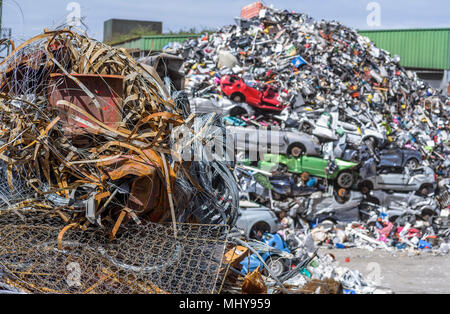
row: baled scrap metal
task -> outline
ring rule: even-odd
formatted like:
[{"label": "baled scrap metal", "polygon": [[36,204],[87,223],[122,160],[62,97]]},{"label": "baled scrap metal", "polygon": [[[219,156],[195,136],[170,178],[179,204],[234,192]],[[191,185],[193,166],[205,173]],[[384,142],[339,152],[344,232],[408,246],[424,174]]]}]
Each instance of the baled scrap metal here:
[{"label": "baled scrap metal", "polygon": [[[26,196],[30,199],[26,206],[42,206],[59,213],[66,222],[86,226],[90,224],[115,223],[115,229],[119,228],[122,221],[131,218],[149,220],[153,222],[178,221],[197,221],[203,218],[202,211],[217,211],[208,223],[233,224],[236,210],[233,182],[223,183],[227,175],[231,176],[225,164],[214,163],[221,170],[217,175],[227,190],[233,190],[224,201],[230,203],[225,214],[220,207],[220,197],[210,182],[208,187],[198,182],[198,174],[192,164],[184,162],[172,148],[174,142],[170,135],[174,128],[184,125],[181,109],[177,108],[154,69],[136,62],[123,50],[115,49],[68,29],[53,31],[48,31],[29,40],[18,47],[0,63],[1,87],[0,144],[0,158],[8,180],[9,190],[4,193],[3,198],[9,199],[15,191],[27,191]],[[210,203],[217,201],[215,206],[208,206],[206,198],[199,199],[204,190],[209,191]],[[24,207],[16,199],[7,205],[11,208]],[[195,200],[189,204],[184,201],[189,198]],[[206,208],[199,209],[203,199]]]}]

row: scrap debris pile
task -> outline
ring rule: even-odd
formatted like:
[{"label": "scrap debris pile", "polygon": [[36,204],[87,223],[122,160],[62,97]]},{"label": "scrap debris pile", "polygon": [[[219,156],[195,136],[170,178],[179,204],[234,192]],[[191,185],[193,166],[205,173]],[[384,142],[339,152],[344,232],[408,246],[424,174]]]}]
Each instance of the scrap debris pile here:
[{"label": "scrap debris pile", "polygon": [[[135,61],[123,49],[115,49],[70,30],[48,31],[22,44],[0,63],[0,209],[0,292],[159,293],[382,293],[391,292],[365,280],[359,272],[338,266],[333,255],[317,251],[320,245],[344,248],[352,246],[391,249],[437,249],[448,253],[449,175],[449,100],[400,66],[400,58],[378,48],[366,38],[337,22],[314,21],[308,15],[257,6],[233,25],[199,38],[170,46],[166,55]],[[218,150],[207,149],[207,143],[215,139],[217,129],[233,134],[238,162],[221,161]],[[67,286],[65,263],[69,261],[88,265],[81,285]],[[185,59],[186,91],[174,90],[182,87],[182,75],[159,77],[158,73],[169,60],[180,62]],[[191,162],[182,158],[188,144],[203,158]],[[149,66],[153,61],[163,66]]]},{"label": "scrap debris pile", "polygon": [[230,244],[230,248],[225,254],[224,263],[228,263],[230,270],[222,288],[223,293],[253,293],[318,294],[380,294],[393,293],[390,289],[382,286],[380,282],[373,282],[367,279],[359,272],[339,265],[334,255],[329,253],[319,252],[311,233],[303,234],[287,229],[283,234],[271,234],[267,233],[263,235],[261,241],[253,239],[245,242],[236,238]]},{"label": "scrap debris pile", "polygon": [[[257,9],[252,16],[236,19],[236,25],[226,26],[215,33],[188,41],[176,51],[186,59],[186,86],[193,112],[220,112],[230,133],[235,135],[239,161],[236,172],[241,188],[241,197],[255,203],[240,209],[254,226],[247,226],[248,236],[274,231],[273,225],[280,222],[284,228],[304,232],[311,230],[316,242],[339,247],[359,246],[370,247],[448,250],[449,178],[450,163],[449,134],[450,99],[420,80],[415,73],[405,70],[400,64],[400,57],[391,55],[354,30],[334,21],[315,21],[307,15],[267,7]],[[256,210],[264,222],[253,219]],[[277,221],[273,218],[268,211],[277,213]]]},{"label": "scrap debris pile", "polygon": [[[173,135],[180,127],[185,130],[185,136],[201,155],[206,144],[201,132],[194,134],[194,128],[206,130],[215,125],[221,126],[220,116],[210,114],[194,120],[181,103],[172,99],[154,68],[137,62],[123,50],[113,48],[69,29],[46,32],[23,43],[0,63],[0,160],[0,290],[39,293],[213,293],[219,272],[229,226],[234,225],[238,208],[238,188],[228,164],[220,161],[183,161],[175,150],[180,144]],[[65,281],[75,268],[74,263],[83,268],[80,284],[72,285]]]},{"label": "scrap debris pile", "polygon": [[[213,224],[233,224],[237,209],[236,187],[234,181],[229,179],[232,175],[224,162],[184,162],[172,148],[177,144],[170,134],[178,127],[192,128],[192,117],[182,117],[182,111],[170,97],[154,69],[136,62],[123,50],[118,50],[69,30],[61,30],[42,34],[24,43],[1,63],[1,105],[0,125],[2,189],[0,198],[4,209],[17,209],[27,207],[42,208],[60,216],[67,223],[75,223],[84,227],[91,225],[115,225],[110,229],[112,238],[124,220],[163,222],[195,222]],[[217,117],[210,115],[205,120],[204,127],[217,122]],[[201,138],[196,137],[191,142],[201,142]]]}]

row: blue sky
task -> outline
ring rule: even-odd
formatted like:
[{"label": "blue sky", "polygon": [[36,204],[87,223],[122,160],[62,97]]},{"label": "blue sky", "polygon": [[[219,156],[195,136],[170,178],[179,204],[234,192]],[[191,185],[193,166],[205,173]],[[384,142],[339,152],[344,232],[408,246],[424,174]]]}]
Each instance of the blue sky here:
[{"label": "blue sky", "polygon": [[[186,29],[193,27],[200,28],[204,27],[213,28],[234,23],[233,17],[238,16],[242,6],[254,1],[242,0],[167,0],[163,1],[149,0],[77,0],[81,8],[81,14],[85,19],[89,35],[100,40],[103,38],[103,21],[112,18],[118,18],[163,21],[163,31]],[[19,42],[32,36],[41,33],[44,27],[53,28],[64,22],[69,12],[66,8],[70,0],[3,0],[3,27],[12,27],[14,39]],[[381,10],[381,28],[417,28],[450,27],[450,0],[378,0]],[[337,20],[348,26],[361,29],[370,29],[366,22],[368,14],[367,5],[374,0],[270,0],[262,2],[268,5],[272,4],[276,7],[294,11],[307,13],[316,19]]]}]

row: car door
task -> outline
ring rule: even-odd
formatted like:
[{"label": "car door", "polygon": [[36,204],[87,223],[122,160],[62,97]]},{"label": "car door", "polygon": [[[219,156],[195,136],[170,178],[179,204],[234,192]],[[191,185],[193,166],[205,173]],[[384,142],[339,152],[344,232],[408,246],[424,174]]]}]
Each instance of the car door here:
[{"label": "car door", "polygon": [[244,80],[243,82],[240,82],[240,89],[243,94],[245,97],[247,103],[254,106],[259,106],[261,105],[261,101],[262,93],[258,90],[245,84]]},{"label": "car door", "polygon": [[402,153],[400,150],[394,149],[390,149],[392,150],[384,150],[381,152],[381,156],[379,166],[380,168],[389,167],[401,167],[402,165]]},{"label": "car door", "polygon": [[258,151],[258,130],[253,127],[240,127],[230,126],[226,128],[234,135],[235,139],[236,149],[240,151],[246,151],[244,152],[253,151]]},{"label": "car door", "polygon": [[406,179],[405,185],[409,187],[410,190],[418,190],[422,184],[427,183],[431,183],[427,176],[426,172],[424,168],[420,168],[409,171],[409,173],[410,173]]},{"label": "car door", "polygon": [[321,158],[314,157],[308,156],[302,156],[301,159],[301,164],[302,172],[307,172],[311,175],[314,176],[325,177],[325,169],[328,165],[328,161]]},{"label": "car door", "polygon": [[403,190],[402,186],[404,185],[407,180],[407,175],[398,168],[397,171],[393,171],[393,169],[382,168],[378,176],[376,178],[376,183],[378,187],[382,189]]},{"label": "car door", "polygon": [[270,86],[266,86],[264,91],[262,95],[262,99],[265,103],[277,107],[280,103],[277,98],[278,98],[278,95],[276,91]]},{"label": "car door", "polygon": [[261,157],[266,153],[277,154],[286,152],[282,150],[284,143],[284,133],[278,129],[267,128],[269,129],[259,129],[258,136],[258,152]]}]

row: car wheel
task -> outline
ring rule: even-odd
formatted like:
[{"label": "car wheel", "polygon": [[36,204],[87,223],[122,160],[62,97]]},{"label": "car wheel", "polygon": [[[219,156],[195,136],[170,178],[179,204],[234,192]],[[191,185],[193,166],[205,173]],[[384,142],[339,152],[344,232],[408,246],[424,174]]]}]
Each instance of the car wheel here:
[{"label": "car wheel", "polygon": [[253,225],[249,233],[249,238],[254,239],[258,239],[265,233],[270,232],[270,227],[266,222],[262,221],[260,221]]},{"label": "car wheel", "polygon": [[364,142],[366,143],[364,144],[372,149],[375,149],[373,148],[377,147],[377,139],[371,136],[367,138],[366,138]]},{"label": "car wheel", "polygon": [[244,102],[245,102],[245,96],[240,93],[236,93],[232,94],[230,98],[231,98],[232,101],[241,103]]},{"label": "car wheel", "polygon": [[299,157],[306,152],[306,150],[304,146],[300,144],[292,144],[288,149],[288,154],[296,158]]},{"label": "car wheel", "polygon": [[231,117],[232,116],[241,116],[246,115],[248,114],[247,110],[239,106],[236,106],[231,109],[229,113]]},{"label": "car wheel", "polygon": [[421,186],[419,190],[419,193],[420,195],[425,197],[429,195],[432,191],[432,185],[426,184],[422,186]]},{"label": "car wheel", "polygon": [[312,126],[308,123],[303,123],[300,128],[300,132],[301,131],[307,134],[312,134]]},{"label": "car wheel", "polygon": [[[266,261],[266,263],[269,268],[270,269],[272,274],[278,277],[282,275],[287,269],[286,265],[284,261],[281,257],[275,255],[271,255]],[[270,274],[268,270],[264,268],[263,273],[265,276],[269,276]]]},{"label": "car wheel", "polygon": [[342,172],[338,175],[337,180],[337,182],[340,187],[348,189],[349,188],[353,185],[353,175],[349,172]]},{"label": "car wheel", "polygon": [[365,181],[367,182],[363,182],[360,187],[361,193],[366,194],[368,194],[373,188],[373,186],[371,182]]},{"label": "car wheel", "polygon": [[405,163],[405,167],[411,170],[413,170],[417,168],[419,164],[419,162],[415,159],[410,159]]}]

